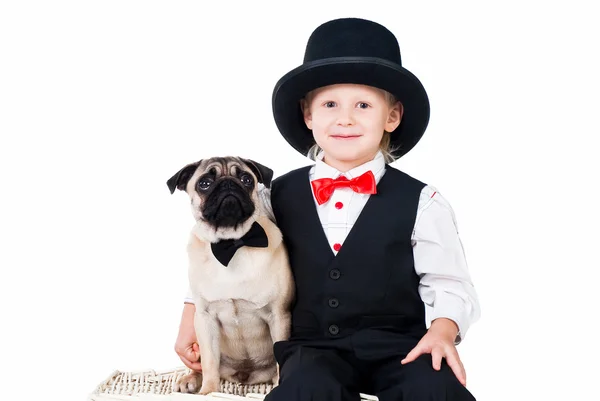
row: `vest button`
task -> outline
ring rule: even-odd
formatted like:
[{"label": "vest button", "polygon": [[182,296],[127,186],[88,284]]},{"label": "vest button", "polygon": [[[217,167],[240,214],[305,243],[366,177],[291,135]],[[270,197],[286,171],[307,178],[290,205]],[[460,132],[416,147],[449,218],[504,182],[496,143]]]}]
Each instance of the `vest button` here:
[{"label": "vest button", "polygon": [[340,271],[337,269],[332,269],[331,271],[330,269],[329,275],[331,279],[336,280],[340,278]]},{"label": "vest button", "polygon": [[329,326],[329,333],[333,335],[337,335],[339,332],[339,327],[337,325],[333,324]]},{"label": "vest button", "polygon": [[339,302],[338,299],[334,298],[330,298],[332,299],[329,299],[329,306],[333,308],[337,308],[339,306]]}]

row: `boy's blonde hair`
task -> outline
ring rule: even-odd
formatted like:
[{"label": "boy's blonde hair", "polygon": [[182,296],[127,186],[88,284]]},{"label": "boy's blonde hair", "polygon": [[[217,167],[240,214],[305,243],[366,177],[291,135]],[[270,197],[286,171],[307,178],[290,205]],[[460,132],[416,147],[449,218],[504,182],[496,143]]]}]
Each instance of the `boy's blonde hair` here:
[{"label": "boy's blonde hair", "polygon": [[[393,163],[396,159],[392,154],[399,148],[393,148],[391,145],[390,133],[385,130],[379,146],[382,153],[385,163]],[[322,150],[316,143],[307,151],[307,157],[314,161],[316,160],[318,155]],[[376,88],[384,94],[385,99],[388,103],[388,105],[393,106],[398,102],[395,96],[389,92],[382,89]],[[303,99],[300,102],[302,111],[311,103],[315,90],[307,93]]]}]

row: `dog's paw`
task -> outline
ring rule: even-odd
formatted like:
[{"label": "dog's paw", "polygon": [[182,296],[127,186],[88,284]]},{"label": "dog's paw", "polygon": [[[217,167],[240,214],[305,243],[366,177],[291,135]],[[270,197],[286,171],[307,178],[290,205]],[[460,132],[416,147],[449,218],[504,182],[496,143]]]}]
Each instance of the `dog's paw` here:
[{"label": "dog's paw", "polygon": [[220,382],[219,378],[214,379],[210,379],[205,377],[202,381],[202,385],[200,389],[199,394],[204,395],[206,395],[213,392],[219,392]]},{"label": "dog's paw", "polygon": [[186,375],[181,377],[174,383],[173,388],[173,392],[189,393],[193,394],[198,393],[202,382],[202,374],[195,372]]}]

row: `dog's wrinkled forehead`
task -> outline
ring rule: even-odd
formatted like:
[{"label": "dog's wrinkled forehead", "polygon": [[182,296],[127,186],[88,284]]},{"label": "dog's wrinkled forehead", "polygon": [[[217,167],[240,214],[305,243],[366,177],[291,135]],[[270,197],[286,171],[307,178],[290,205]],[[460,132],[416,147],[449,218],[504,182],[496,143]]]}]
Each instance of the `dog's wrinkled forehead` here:
[{"label": "dog's wrinkled forehead", "polygon": [[233,158],[216,157],[210,159],[204,160],[199,170],[205,173],[211,173],[217,177],[230,176],[237,177],[241,171],[251,172],[246,164],[240,160]]}]

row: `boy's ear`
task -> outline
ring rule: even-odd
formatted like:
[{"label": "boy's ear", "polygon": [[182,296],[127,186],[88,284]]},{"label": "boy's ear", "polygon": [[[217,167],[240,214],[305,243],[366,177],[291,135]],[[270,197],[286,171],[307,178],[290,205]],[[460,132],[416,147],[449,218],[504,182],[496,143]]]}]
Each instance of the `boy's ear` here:
[{"label": "boy's ear", "polygon": [[394,131],[399,125],[401,121],[403,114],[403,104],[399,101],[391,108],[386,122],[385,131],[390,132]]},{"label": "boy's ear", "polygon": [[303,116],[304,121],[308,129],[312,129],[312,115],[310,109],[310,107],[306,99],[301,99],[300,104],[301,109]]}]

